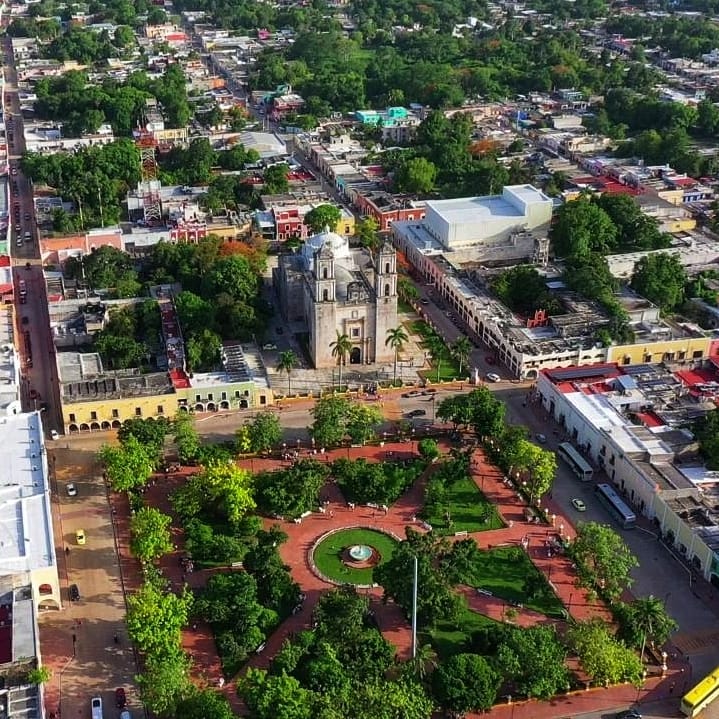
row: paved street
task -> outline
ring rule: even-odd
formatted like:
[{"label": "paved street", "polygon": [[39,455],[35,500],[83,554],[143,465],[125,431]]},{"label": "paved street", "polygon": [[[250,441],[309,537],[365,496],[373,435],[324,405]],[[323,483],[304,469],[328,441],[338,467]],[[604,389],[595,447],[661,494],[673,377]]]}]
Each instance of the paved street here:
[{"label": "paved street", "polygon": [[[61,707],[62,717],[90,717],[90,698],[99,692],[102,696],[109,716],[114,705],[114,689],[119,686],[127,687],[129,702],[139,708],[139,703],[130,687],[136,670],[134,656],[126,635],[124,623],[125,603],[112,526],[104,484],[91,454],[57,449],[50,454],[57,467],[57,479],[52,482],[54,515],[64,607],[62,613],[48,612],[41,615],[40,636],[43,661],[53,669],[53,677],[46,687],[46,710],[53,711]],[[77,583],[81,596],[80,602],[69,602],[68,585]],[[74,536],[76,529],[85,529],[87,544],[79,547]],[[66,486],[68,480],[74,482],[79,490],[76,497],[67,497]],[[113,636],[117,631],[120,643],[115,645]],[[73,634],[76,639],[73,657]]]}]

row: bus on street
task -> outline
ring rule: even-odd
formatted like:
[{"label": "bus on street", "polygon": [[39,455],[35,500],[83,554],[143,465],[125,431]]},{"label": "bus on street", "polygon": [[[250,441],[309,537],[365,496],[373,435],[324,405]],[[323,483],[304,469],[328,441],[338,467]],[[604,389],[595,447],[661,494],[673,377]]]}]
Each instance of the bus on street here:
[{"label": "bus on street", "polygon": [[719,697],[719,666],[703,679],[682,698],[680,708],[681,712],[688,717],[696,717],[712,702]]},{"label": "bus on street", "polygon": [[595,493],[600,500],[623,529],[633,529],[636,525],[636,515],[620,497],[612,486],[608,484],[598,484],[595,488]]},{"label": "bus on street", "polygon": [[593,469],[576,449],[569,442],[564,442],[558,446],[556,453],[562,459],[566,462],[578,478],[583,481],[591,481],[593,477]]}]

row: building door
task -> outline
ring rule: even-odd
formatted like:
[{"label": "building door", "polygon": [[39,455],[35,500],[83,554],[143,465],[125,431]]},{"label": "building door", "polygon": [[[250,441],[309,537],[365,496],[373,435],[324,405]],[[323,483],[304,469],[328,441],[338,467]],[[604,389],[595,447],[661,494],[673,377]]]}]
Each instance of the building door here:
[{"label": "building door", "polygon": [[350,357],[350,364],[361,364],[361,351],[359,347],[355,347],[351,350]]}]

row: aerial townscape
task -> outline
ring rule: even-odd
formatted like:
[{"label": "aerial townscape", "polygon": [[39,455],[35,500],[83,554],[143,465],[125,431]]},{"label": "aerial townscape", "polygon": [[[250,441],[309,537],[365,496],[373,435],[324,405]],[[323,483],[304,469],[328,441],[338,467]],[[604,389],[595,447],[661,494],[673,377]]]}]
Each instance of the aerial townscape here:
[{"label": "aerial townscape", "polygon": [[0,691],[0,719],[480,719],[719,718],[719,306],[719,0],[0,0],[0,469]]}]

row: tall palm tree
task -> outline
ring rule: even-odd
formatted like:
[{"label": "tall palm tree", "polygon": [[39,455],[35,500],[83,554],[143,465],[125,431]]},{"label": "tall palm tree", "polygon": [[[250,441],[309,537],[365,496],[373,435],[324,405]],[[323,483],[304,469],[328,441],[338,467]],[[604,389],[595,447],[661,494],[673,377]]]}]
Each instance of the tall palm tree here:
[{"label": "tall palm tree", "polygon": [[393,383],[396,383],[397,375],[398,354],[403,349],[404,345],[409,339],[407,334],[402,326],[394,328],[388,328],[385,345],[391,347],[394,352],[394,376]]},{"label": "tall palm tree", "polygon": [[342,367],[345,363],[348,356],[352,349],[352,344],[348,335],[341,333],[338,330],[336,340],[329,344],[332,349],[331,355],[337,358],[339,369],[339,387],[342,388]]},{"label": "tall palm tree", "polygon": [[287,350],[282,352],[281,352],[278,359],[277,370],[281,372],[283,371],[287,373],[288,387],[288,396],[291,396],[291,376],[292,370],[298,365],[298,358],[293,350]]},{"label": "tall palm tree", "polygon": [[437,365],[437,384],[440,380],[442,360],[446,357],[446,346],[444,341],[437,333],[433,332],[426,336],[423,343],[425,347],[429,352],[432,358]]},{"label": "tall palm tree", "polygon": [[466,336],[462,335],[452,344],[451,349],[452,356],[457,360],[459,367],[459,373],[461,377],[463,367],[468,363],[472,350],[472,345],[470,341]]},{"label": "tall palm tree", "polygon": [[644,654],[647,640],[663,642],[676,626],[666,612],[664,604],[661,599],[649,595],[637,599],[630,605],[635,625],[642,634],[642,642],[640,659],[643,663]]}]

